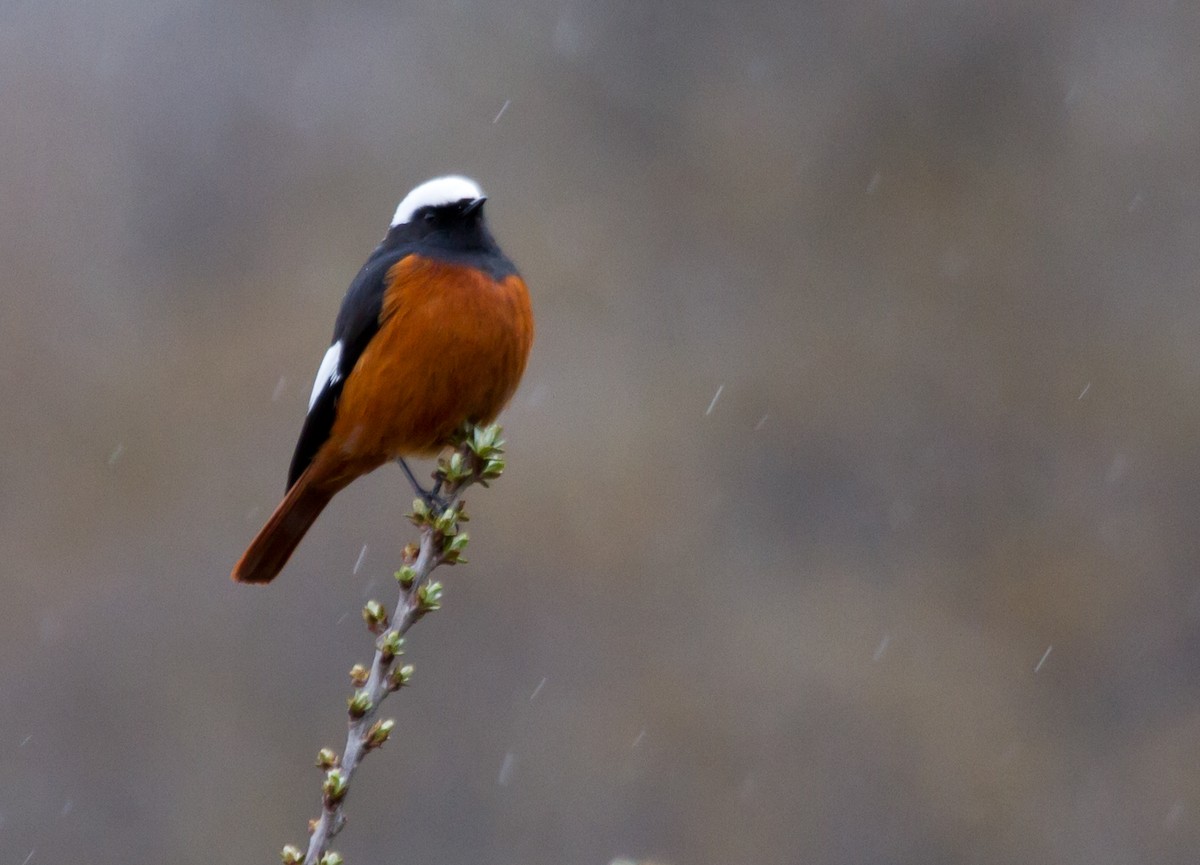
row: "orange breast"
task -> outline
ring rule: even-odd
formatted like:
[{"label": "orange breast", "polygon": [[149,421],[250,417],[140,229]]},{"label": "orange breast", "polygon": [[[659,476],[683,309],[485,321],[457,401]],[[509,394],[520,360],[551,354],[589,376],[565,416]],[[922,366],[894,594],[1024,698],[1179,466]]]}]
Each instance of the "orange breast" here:
[{"label": "orange breast", "polygon": [[516,391],[533,341],[533,319],[526,285],[515,273],[499,281],[476,269],[409,255],[389,269],[380,327],[346,379],[330,437],[318,458],[333,474],[355,476],[401,456],[435,454],[463,422],[491,422]]}]

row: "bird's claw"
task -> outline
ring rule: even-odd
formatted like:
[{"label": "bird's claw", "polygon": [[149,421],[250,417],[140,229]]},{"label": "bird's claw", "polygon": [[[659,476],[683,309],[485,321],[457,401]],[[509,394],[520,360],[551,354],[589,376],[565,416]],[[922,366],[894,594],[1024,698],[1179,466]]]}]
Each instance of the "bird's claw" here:
[{"label": "bird's claw", "polygon": [[397,461],[407,476],[416,494],[425,504],[431,512],[441,513],[448,509],[451,503],[449,498],[440,495],[443,484],[443,479],[439,477],[431,490],[427,490],[419,483],[404,459],[402,458]]}]

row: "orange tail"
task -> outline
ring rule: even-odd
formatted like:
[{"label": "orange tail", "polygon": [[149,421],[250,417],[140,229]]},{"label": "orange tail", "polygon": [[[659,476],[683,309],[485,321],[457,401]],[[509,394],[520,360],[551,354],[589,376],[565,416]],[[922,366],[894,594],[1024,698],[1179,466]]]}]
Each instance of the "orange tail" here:
[{"label": "orange tail", "polygon": [[281,570],[307,531],[331,499],[338,489],[317,488],[309,482],[308,470],[294,484],[233,569],[231,577],[236,582],[263,584],[270,582]]}]

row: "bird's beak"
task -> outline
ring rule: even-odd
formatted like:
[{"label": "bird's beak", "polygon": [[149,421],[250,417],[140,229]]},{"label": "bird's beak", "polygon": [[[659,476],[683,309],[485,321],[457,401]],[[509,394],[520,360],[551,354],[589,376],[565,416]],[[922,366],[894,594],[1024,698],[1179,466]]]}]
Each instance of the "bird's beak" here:
[{"label": "bird's beak", "polygon": [[463,211],[463,215],[468,215],[480,209],[487,199],[487,196],[480,196],[467,204]]}]

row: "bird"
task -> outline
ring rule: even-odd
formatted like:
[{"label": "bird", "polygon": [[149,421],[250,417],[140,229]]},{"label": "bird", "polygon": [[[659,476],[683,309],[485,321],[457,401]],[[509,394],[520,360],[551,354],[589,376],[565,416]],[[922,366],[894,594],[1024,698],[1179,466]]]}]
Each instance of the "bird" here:
[{"label": "bird", "polygon": [[415,187],[400,201],[387,232],[348,287],[337,316],[330,345],[320,363],[289,470],[285,496],[232,570],[234,582],[266,584],[278,575],[309,528],[335,495],[356,479],[391,461],[399,461],[418,492],[423,493],[403,459],[437,455],[465,423],[491,423],[512,397],[524,373],[534,336],[534,321],[526,282],[492,236],[484,216],[485,195],[477,182],[462,175],[438,176]]}]

